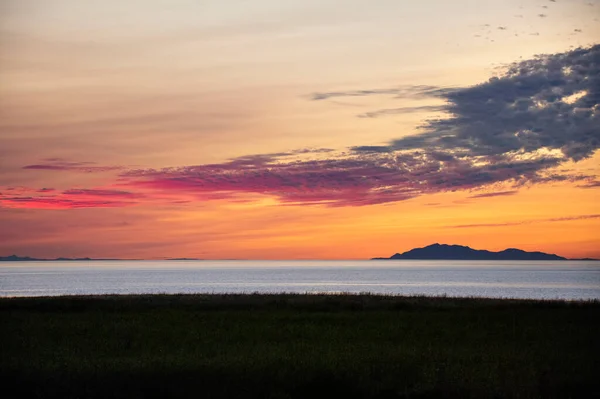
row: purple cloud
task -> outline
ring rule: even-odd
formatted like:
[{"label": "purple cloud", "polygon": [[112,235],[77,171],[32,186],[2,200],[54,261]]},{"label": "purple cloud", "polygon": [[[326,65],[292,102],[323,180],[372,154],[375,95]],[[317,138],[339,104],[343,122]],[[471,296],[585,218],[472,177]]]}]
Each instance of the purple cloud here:
[{"label": "purple cloud", "polygon": [[493,163],[479,164],[467,158],[454,158],[424,151],[406,153],[350,155],[327,159],[290,160],[285,156],[256,156],[239,158],[220,164],[201,165],[159,169],[143,169],[127,171],[120,175],[123,186],[149,189],[167,192],[184,192],[204,198],[210,196],[225,198],[238,194],[259,194],[277,197],[282,203],[307,204],[322,204],[330,206],[357,206],[399,201],[426,194],[479,188],[496,182],[530,180],[540,175],[538,170],[558,164],[555,159],[542,157],[534,160],[517,160],[509,158],[499,158]]}]

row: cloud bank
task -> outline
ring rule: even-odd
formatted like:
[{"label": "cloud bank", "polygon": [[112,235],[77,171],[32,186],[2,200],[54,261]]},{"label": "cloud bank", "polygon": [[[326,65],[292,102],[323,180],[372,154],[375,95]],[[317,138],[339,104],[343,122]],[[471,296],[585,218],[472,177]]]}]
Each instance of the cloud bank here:
[{"label": "cloud bank", "polygon": [[[303,149],[281,153],[251,155],[216,164],[192,165],[158,169],[129,169],[112,166],[105,167],[84,163],[50,160],[38,165],[27,165],[26,169],[85,172],[119,171],[118,180],[112,185],[123,193],[79,190],[24,198],[0,196],[2,206],[37,202],[69,201],[67,206],[123,206],[145,200],[141,197],[134,198],[124,193],[144,193],[145,198],[177,193],[198,201],[231,198],[250,194],[275,197],[283,204],[317,204],[329,206],[358,206],[400,201],[426,194],[460,190],[476,190],[500,183],[520,185],[558,181],[583,181],[590,188],[596,185],[594,176],[555,173],[549,170],[567,161],[579,161],[591,156],[600,146],[600,45],[557,54],[540,56],[508,66],[504,74],[472,87],[446,89],[433,86],[405,86],[383,89],[314,93],[310,99],[318,101],[339,97],[382,95],[398,97],[436,97],[446,101],[446,106],[434,108],[449,113],[447,118],[428,120],[422,125],[420,134],[402,137],[387,144],[355,146],[343,151],[327,149]],[[374,112],[366,117],[408,111],[400,108]],[[476,198],[514,194],[515,190],[472,196]]]}]

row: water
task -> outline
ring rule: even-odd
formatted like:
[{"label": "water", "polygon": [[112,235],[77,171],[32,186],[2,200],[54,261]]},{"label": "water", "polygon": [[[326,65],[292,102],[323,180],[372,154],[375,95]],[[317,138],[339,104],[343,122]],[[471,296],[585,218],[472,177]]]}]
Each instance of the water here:
[{"label": "water", "polygon": [[70,261],[66,262],[0,262],[0,296],[49,296],[83,294],[196,293],[249,293],[253,292],[272,293],[282,292],[309,293],[355,293],[366,292],[384,294],[501,297],[544,299],[600,299],[600,262],[588,261],[330,261],[97,261],[89,262]]}]

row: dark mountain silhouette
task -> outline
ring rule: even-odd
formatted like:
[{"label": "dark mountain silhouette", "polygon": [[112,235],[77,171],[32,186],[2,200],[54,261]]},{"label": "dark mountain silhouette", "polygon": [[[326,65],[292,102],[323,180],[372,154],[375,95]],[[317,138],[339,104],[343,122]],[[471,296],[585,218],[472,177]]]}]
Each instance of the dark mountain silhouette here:
[{"label": "dark mountain silhouette", "polygon": [[541,252],[529,252],[514,248],[510,248],[499,252],[495,252],[484,250],[476,250],[467,246],[438,244],[437,243],[423,248],[416,248],[401,254],[397,253],[389,258],[373,258],[381,260],[389,259],[436,260],[566,260],[566,258],[553,254],[549,254]]}]

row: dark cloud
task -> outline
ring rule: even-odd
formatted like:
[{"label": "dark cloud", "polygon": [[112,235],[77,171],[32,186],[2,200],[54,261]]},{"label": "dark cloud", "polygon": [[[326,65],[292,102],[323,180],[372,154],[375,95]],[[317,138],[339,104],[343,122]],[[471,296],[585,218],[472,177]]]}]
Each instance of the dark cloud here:
[{"label": "dark cloud", "polygon": [[471,196],[468,197],[470,198],[484,198],[502,196],[507,196],[514,195],[519,191],[515,190],[510,191],[494,192],[479,194]]},{"label": "dark cloud", "polygon": [[592,155],[600,145],[600,45],[555,55],[540,56],[535,59],[512,64],[503,76],[494,78],[480,85],[453,91],[445,96],[448,103],[446,109],[453,117],[429,121],[423,128],[424,133],[396,140],[391,146],[396,149],[418,148],[435,149],[473,156],[500,157],[509,160],[514,157],[531,155],[537,151],[559,150],[563,156],[555,154],[547,156],[559,159],[565,158],[577,161]]},{"label": "dark cloud", "polygon": [[518,222],[494,223],[470,224],[462,225],[448,226],[448,228],[467,228],[490,227],[504,227],[524,225],[540,223],[545,223],[558,222],[579,220],[594,219],[600,218],[600,214],[593,214],[589,215],[583,215],[566,217],[552,218],[522,221]]}]

